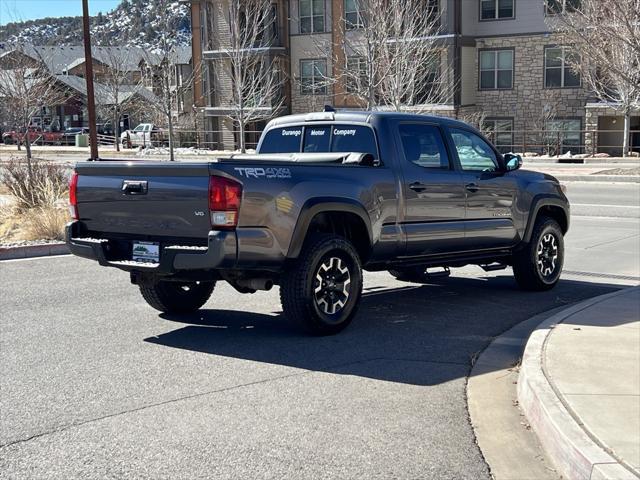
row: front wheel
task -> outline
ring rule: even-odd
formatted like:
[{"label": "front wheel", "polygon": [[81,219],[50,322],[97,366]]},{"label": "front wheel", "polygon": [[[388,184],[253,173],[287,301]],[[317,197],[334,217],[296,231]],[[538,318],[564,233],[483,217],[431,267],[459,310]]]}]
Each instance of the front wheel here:
[{"label": "front wheel", "polygon": [[540,291],[548,290],[554,287],[559,280],[563,265],[564,253],[563,233],[558,223],[554,219],[546,217],[540,217],[536,222],[530,241],[523,249],[513,254],[513,270],[516,281],[522,289]]},{"label": "front wheel", "polygon": [[297,322],[308,332],[314,335],[329,335],[338,333],[349,325],[356,313],[362,293],[362,272],[358,253],[349,241],[337,235],[321,234],[309,239],[296,262],[285,273],[281,282],[280,293],[283,310],[288,317]]},{"label": "front wheel", "polygon": [[210,297],[215,287],[215,282],[185,282],[158,281],[151,283],[139,284],[140,291],[143,297],[148,304],[155,309],[167,313],[186,313],[193,312],[201,308],[207,301]]}]

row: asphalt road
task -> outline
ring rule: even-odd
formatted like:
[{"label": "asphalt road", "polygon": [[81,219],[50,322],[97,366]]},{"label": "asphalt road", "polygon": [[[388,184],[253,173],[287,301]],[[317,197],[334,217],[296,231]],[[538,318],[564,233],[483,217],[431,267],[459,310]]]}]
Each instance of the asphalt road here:
[{"label": "asphalt road", "polygon": [[592,216],[606,216],[633,218],[640,218],[640,184],[634,183],[609,183],[587,182],[566,182],[567,190],[567,195],[571,203],[571,215]]},{"label": "asphalt road", "polygon": [[567,240],[566,274],[553,292],[529,293],[518,291],[509,271],[487,274],[474,267],[455,270],[453,276],[437,284],[420,286],[399,282],[384,272],[365,275],[365,298],[356,322],[341,335],[325,338],[302,337],[282,316],[276,290],[241,296],[222,283],[200,315],[164,318],[145,304],[125,273],[100,267],[83,259],[64,257],[0,263],[0,477],[5,478],[320,478],[386,478],[489,479],[489,471],[476,444],[466,408],[465,386],[472,359],[499,333],[535,314],[634,283],[640,276],[640,234],[638,220],[626,218],[575,217]]}]

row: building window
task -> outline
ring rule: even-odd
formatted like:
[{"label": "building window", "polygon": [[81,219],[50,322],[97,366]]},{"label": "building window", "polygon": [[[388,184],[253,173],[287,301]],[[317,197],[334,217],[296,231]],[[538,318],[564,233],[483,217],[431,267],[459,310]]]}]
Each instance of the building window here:
[{"label": "building window", "polygon": [[504,49],[502,50],[490,50],[480,51],[480,89],[509,89],[513,88],[513,61],[514,51],[510,49]]},{"label": "building window", "polygon": [[326,60],[300,60],[300,71],[301,93],[303,95],[322,95],[326,94],[326,75],[327,71]]},{"label": "building window", "polygon": [[434,26],[439,25],[440,20],[439,5],[439,0],[426,0],[426,5],[424,6],[427,18],[429,18],[430,22],[434,24]]},{"label": "building window", "polygon": [[501,153],[511,152],[513,148],[513,119],[492,119],[490,118],[483,121],[483,131],[488,132],[488,136],[492,142]]},{"label": "building window", "polygon": [[415,97],[412,102],[415,104],[430,104],[439,103],[444,99],[440,98],[442,93],[440,82],[440,52],[436,51],[425,63],[417,68],[417,76],[423,80],[416,85]]},{"label": "building window", "polygon": [[314,33],[325,32],[324,0],[299,0],[300,26],[300,33]]},{"label": "building window", "polygon": [[514,0],[480,0],[480,14],[481,20],[490,20],[514,18]]},{"label": "building window", "polygon": [[362,13],[360,9],[359,0],[344,0],[345,20],[345,26],[347,30],[362,28],[364,24]]},{"label": "building window", "polygon": [[346,84],[346,89],[347,93],[357,93],[366,83],[366,63],[364,58],[359,56],[352,56],[347,58],[346,67],[347,71]]},{"label": "building window", "polygon": [[571,64],[576,62],[576,56],[566,47],[545,48],[545,88],[574,88],[580,86],[580,76],[572,70]]},{"label": "building window", "polygon": [[578,152],[582,149],[581,140],[582,136],[581,127],[581,119],[557,119],[547,120],[545,131],[545,141],[549,147],[550,151],[556,154],[566,153],[567,151]]},{"label": "building window", "polygon": [[563,13],[572,12],[578,10],[581,6],[581,0],[545,0],[545,15],[554,15]]}]

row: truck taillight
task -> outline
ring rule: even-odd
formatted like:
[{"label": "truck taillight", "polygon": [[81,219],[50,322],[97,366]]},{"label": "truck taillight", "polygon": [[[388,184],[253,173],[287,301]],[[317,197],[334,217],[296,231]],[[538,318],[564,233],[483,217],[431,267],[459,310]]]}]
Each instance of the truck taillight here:
[{"label": "truck taillight", "polygon": [[69,188],[69,208],[71,216],[74,220],[78,220],[79,216],[77,202],[77,195],[78,173],[74,171],[70,179]]},{"label": "truck taillight", "polygon": [[214,229],[233,229],[237,226],[239,210],[242,196],[242,185],[236,181],[223,177],[215,176],[211,176],[209,183],[209,205],[211,224]]}]

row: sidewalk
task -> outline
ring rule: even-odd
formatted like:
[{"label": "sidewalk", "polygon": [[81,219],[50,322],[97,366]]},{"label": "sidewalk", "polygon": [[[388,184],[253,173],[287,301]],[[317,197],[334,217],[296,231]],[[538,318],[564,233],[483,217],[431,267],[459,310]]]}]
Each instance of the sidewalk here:
[{"label": "sidewalk", "polygon": [[553,316],[541,324],[529,339],[524,355],[518,385],[518,397],[527,418],[559,472],[567,479],[640,479],[640,287],[634,287],[583,302]]}]

